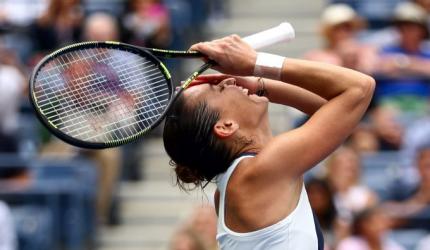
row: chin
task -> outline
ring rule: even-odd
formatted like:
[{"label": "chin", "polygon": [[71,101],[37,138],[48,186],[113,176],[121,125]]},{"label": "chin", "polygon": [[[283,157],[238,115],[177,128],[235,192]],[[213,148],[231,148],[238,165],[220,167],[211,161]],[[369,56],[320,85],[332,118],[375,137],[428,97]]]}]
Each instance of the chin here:
[{"label": "chin", "polygon": [[254,94],[249,96],[251,100],[252,100],[259,103],[262,102],[268,103],[269,102],[268,98],[264,96],[259,96]]}]

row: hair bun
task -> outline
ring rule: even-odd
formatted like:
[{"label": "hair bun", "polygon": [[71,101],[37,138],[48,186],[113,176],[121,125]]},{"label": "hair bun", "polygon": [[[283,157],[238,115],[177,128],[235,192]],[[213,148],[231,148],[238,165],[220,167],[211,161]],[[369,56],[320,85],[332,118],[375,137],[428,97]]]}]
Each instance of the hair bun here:
[{"label": "hair bun", "polygon": [[[181,165],[177,164],[172,161],[170,163],[174,168],[174,170],[176,174],[177,181],[177,185],[186,190],[194,189],[196,187],[201,186],[201,185],[205,180],[206,179],[197,172],[199,171],[196,171],[186,166]],[[193,188],[186,188],[185,189],[184,184],[193,184],[196,186]]]}]

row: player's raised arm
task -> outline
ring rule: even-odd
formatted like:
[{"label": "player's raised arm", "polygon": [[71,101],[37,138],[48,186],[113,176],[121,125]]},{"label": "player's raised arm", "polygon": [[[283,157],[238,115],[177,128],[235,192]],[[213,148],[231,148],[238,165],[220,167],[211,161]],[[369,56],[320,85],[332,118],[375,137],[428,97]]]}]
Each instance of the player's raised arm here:
[{"label": "player's raised arm", "polygon": [[[225,73],[264,76],[292,84],[309,91],[327,100],[325,104],[321,106],[304,126],[276,137],[264,148],[258,156],[258,168],[269,176],[284,176],[278,173],[295,176],[300,175],[324,158],[343,142],[357,124],[362,117],[370,102],[375,84],[373,78],[359,72],[344,68],[327,64],[302,60],[285,58],[278,56],[261,53],[257,53],[238,38],[233,36],[212,42],[195,45],[193,48],[206,54],[218,63],[218,70]],[[282,96],[277,96],[277,100],[282,100]]]},{"label": "player's raised arm", "polygon": [[271,166],[266,167],[278,172],[287,172],[287,174],[300,175],[323,159],[342,143],[346,137],[350,134],[362,117],[368,106],[372,97],[375,85],[373,78],[359,72],[336,66],[320,63],[294,59],[285,59],[281,71],[281,80],[295,85],[310,91],[322,97],[328,101],[312,116],[308,122],[301,127],[276,137],[264,148],[259,156],[261,162],[268,158],[272,159]]}]

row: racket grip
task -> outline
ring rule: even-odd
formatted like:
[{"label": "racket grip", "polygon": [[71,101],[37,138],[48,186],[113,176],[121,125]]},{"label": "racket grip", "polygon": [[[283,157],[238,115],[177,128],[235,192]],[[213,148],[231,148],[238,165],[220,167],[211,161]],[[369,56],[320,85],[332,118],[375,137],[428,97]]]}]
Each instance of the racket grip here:
[{"label": "racket grip", "polygon": [[257,33],[243,38],[244,41],[250,45],[255,49],[259,49],[282,42],[286,42],[294,39],[295,33],[294,29],[291,24],[287,22],[284,22],[279,25],[275,27]]}]

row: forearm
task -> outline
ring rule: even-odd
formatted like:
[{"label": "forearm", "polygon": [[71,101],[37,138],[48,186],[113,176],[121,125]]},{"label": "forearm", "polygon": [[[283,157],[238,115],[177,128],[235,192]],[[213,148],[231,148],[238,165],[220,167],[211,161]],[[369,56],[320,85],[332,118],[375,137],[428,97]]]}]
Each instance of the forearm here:
[{"label": "forearm", "polygon": [[319,108],[327,102],[325,99],[307,90],[294,85],[288,84],[278,81],[267,79],[263,79],[266,91],[266,97],[273,103],[290,106],[299,110],[306,114],[311,115],[316,112]]},{"label": "forearm", "polygon": [[368,93],[368,89],[373,81],[371,77],[356,71],[328,64],[314,62],[303,60],[286,58],[283,64],[281,75],[281,80],[295,85],[301,88],[303,88],[322,97],[327,100],[330,100],[343,93],[348,90],[355,89]]},{"label": "forearm", "polygon": [[408,73],[412,75],[417,75],[425,77],[430,77],[430,70],[429,72],[430,64],[430,60],[428,60],[417,58],[412,58],[409,67],[407,67]]}]

